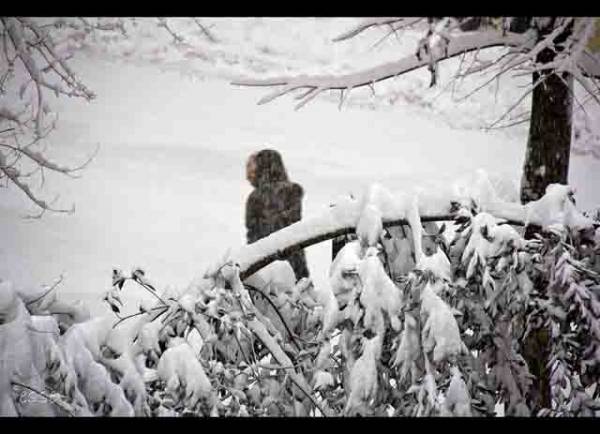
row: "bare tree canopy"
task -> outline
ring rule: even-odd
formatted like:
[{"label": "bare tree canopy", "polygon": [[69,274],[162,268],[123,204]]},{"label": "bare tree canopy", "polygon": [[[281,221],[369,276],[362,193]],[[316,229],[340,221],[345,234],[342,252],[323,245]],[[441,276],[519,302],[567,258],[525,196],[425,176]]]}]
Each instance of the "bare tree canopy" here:
[{"label": "bare tree canopy", "polygon": [[[414,54],[397,60],[353,73],[337,75],[298,75],[282,76],[260,79],[243,79],[235,81],[233,85],[250,86],[281,87],[261,99],[258,104],[263,104],[294,90],[305,89],[306,93],[301,94],[297,97],[300,101],[295,108],[300,108],[321,93],[328,90],[340,90],[340,107],[347,93],[356,88],[366,86],[407,73],[419,68],[428,67],[432,74],[432,86],[436,83],[436,68],[438,62],[469,52],[476,52],[495,47],[506,47],[507,51],[494,62],[482,62],[474,61],[475,65],[466,70],[458,70],[454,78],[494,69],[495,73],[492,80],[508,72],[530,73],[544,69],[554,69],[556,74],[567,71],[595,98],[599,88],[588,81],[588,77],[600,77],[600,61],[587,49],[587,44],[594,34],[597,19],[568,17],[557,19],[552,31],[538,41],[539,30],[533,26],[524,32],[510,30],[511,18],[504,18],[498,23],[483,24],[475,31],[462,31],[461,25],[469,22],[469,18],[459,19],[448,17],[440,20],[420,18],[384,18],[368,19],[333,40],[340,41],[352,38],[373,27],[380,26],[389,26],[391,35],[403,29],[425,27],[426,34],[420,41]],[[562,41],[560,53],[551,64],[539,64],[535,57],[546,48],[555,48],[559,43],[555,39],[570,26],[574,29],[566,41]]]},{"label": "bare tree canopy", "polygon": [[[48,139],[57,124],[58,115],[52,109],[50,96],[76,98],[91,102],[96,96],[86,85],[69,64],[72,54],[57,34],[63,29],[74,30],[67,38],[84,38],[99,32],[125,37],[134,19],[112,18],[87,18],[81,17],[53,18],[1,17],[0,22],[0,180],[17,187],[40,209],[39,213],[27,217],[41,217],[45,211],[62,212],[72,212],[75,207],[67,208],[58,207],[53,204],[58,197],[49,202],[40,198],[32,188],[32,175],[40,174],[43,187],[45,170],[74,177],[91,162],[100,147],[90,151],[90,156],[81,164],[73,168],[48,160],[46,149]],[[162,29],[173,37],[173,43],[184,42],[184,37],[171,28],[166,18],[156,18],[157,28]],[[214,43],[218,40],[207,27],[194,17],[194,22],[208,41]],[[27,170],[27,164],[33,165],[34,171]]]}]

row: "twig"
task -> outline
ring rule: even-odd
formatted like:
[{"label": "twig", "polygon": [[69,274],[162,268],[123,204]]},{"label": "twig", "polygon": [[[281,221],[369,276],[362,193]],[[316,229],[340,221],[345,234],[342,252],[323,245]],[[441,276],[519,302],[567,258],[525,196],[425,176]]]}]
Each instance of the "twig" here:
[{"label": "twig", "polygon": [[197,25],[210,42],[215,43],[219,42],[218,41],[214,36],[208,29],[208,28],[201,23],[197,18],[193,18],[193,20]]},{"label": "twig", "polygon": [[[248,322],[248,327],[254,332],[257,337],[265,346],[279,364],[283,366],[288,366],[292,365],[291,361],[278,344],[274,340],[261,322],[255,318]],[[330,416],[329,412],[324,409],[316,400],[309,391],[308,385],[302,375],[296,372],[290,372],[289,374],[290,378],[296,385],[304,395],[308,397],[315,407],[325,416]]]},{"label": "twig", "polygon": [[530,121],[530,118],[526,118],[519,120],[506,124],[498,126],[494,126],[486,127],[484,130],[486,131],[502,129],[508,128],[522,124],[526,123]]},{"label": "twig", "polygon": [[149,292],[160,301],[163,305],[168,307],[170,305],[164,301],[160,296],[153,291],[144,283],[139,280],[135,277],[134,277],[130,280],[132,280],[137,283]]},{"label": "twig", "polygon": [[4,173],[13,183],[27,195],[31,201],[41,208],[41,212],[36,215],[29,216],[29,218],[40,218],[47,210],[59,213],[74,213],[74,206],[70,209],[57,209],[50,206],[43,200],[37,198],[31,190],[30,187],[19,179],[20,173],[16,168],[7,166],[3,153],[0,151],[0,171]]},{"label": "twig", "polygon": [[33,300],[26,302],[26,306],[28,306],[35,303],[43,298],[56,288],[63,280],[63,275],[61,274],[56,282],[46,291],[41,295]]},{"label": "twig", "polygon": [[[400,42],[399,36],[398,35],[398,31],[416,24],[424,18],[420,17],[414,19],[407,23],[402,23],[397,27],[394,25],[397,20],[392,20],[395,22],[387,22],[386,25],[389,29],[384,36],[379,39],[376,43],[371,46],[371,49],[375,48],[389,38],[392,34],[395,35],[397,41]],[[383,26],[385,24],[378,24],[379,26]]]},{"label": "twig", "polygon": [[[138,312],[124,317],[120,317],[119,321],[118,321],[112,326],[113,330],[115,328],[121,323],[128,319],[141,315],[148,313],[152,311],[161,310],[162,308],[163,312],[162,311],[161,314],[170,308],[167,306],[159,306],[161,307],[156,307],[151,309],[148,311]],[[157,317],[152,320],[153,322],[154,320],[159,317]]]},{"label": "twig", "polygon": [[372,27],[390,25],[401,22],[399,29],[403,27],[407,27],[414,24],[422,19],[421,17],[413,18],[413,22],[406,24],[402,25],[402,21],[406,20],[410,20],[410,18],[404,17],[392,17],[390,18],[372,18],[366,19],[362,22],[356,26],[348,30],[342,34],[333,39],[333,42],[338,42],[346,40],[354,37],[368,29]]},{"label": "twig", "polygon": [[159,27],[163,27],[173,38],[175,43],[181,43],[185,42],[183,37],[172,30],[168,24],[166,18],[158,18],[159,23]]},{"label": "twig", "polygon": [[545,82],[545,80],[551,75],[546,75],[540,79],[528,90],[522,94],[520,98],[512,105],[506,110],[504,114],[491,124],[488,129],[493,127],[501,121],[525,99],[529,94],[533,92],[536,87]]},{"label": "twig", "polygon": [[[250,362],[248,357],[246,355],[241,344],[241,343],[238,338],[235,330],[233,328],[233,333],[232,333],[241,353],[244,360],[248,366],[252,366]],[[257,374],[254,369],[255,368],[251,368],[257,378],[258,378]]]},{"label": "twig", "polygon": [[277,307],[271,299],[261,290],[251,285],[244,283],[244,287],[248,290],[251,290],[260,294],[272,306],[285,328],[292,341],[298,350],[301,350],[301,348],[287,324],[284,318]]}]

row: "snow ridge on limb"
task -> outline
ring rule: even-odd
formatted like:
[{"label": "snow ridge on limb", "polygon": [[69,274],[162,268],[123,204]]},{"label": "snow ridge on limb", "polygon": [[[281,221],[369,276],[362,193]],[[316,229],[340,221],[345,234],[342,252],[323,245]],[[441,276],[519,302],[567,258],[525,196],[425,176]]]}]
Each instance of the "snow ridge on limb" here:
[{"label": "snow ridge on limb", "polygon": [[[249,86],[283,86],[283,87],[263,97],[258,104],[264,104],[278,97],[297,89],[312,89],[319,93],[325,90],[341,90],[348,91],[356,87],[370,86],[374,83],[394,77],[434,63],[438,61],[448,59],[469,51],[500,46],[517,47],[524,45],[529,40],[529,35],[491,30],[487,31],[455,35],[444,48],[437,46],[432,48],[430,56],[411,55],[396,61],[386,63],[367,69],[353,73],[336,75],[308,75],[284,76],[262,79],[243,79],[233,82],[232,85]],[[304,95],[299,105],[306,101],[308,97],[312,99],[315,95]]]},{"label": "snow ridge on limb", "polygon": [[[456,216],[454,210],[455,204],[476,205],[478,212],[486,212],[501,220],[512,225],[535,224],[544,227],[548,221],[559,221],[569,226],[579,228],[592,225],[591,221],[580,214],[567,199],[573,193],[565,186],[550,186],[546,195],[537,201],[524,205],[503,201],[494,194],[491,186],[483,179],[476,185],[477,191],[454,191],[444,195],[434,195],[427,192],[414,196],[394,195],[379,185],[370,186],[361,200],[343,198],[334,206],[325,210],[319,215],[304,219],[251,244],[243,246],[232,255],[232,260],[240,266],[242,281],[275,260],[280,259],[295,251],[341,235],[353,233],[359,225],[362,217],[364,222],[363,210],[368,206],[371,212],[374,205],[380,214],[383,228],[399,225],[410,225],[413,231],[421,232],[420,223],[424,222],[453,220]],[[538,210],[546,208],[549,201],[555,205],[551,207],[552,216],[545,215]],[[416,252],[421,252],[420,235],[414,238]],[[416,259],[421,259],[420,254]]]}]

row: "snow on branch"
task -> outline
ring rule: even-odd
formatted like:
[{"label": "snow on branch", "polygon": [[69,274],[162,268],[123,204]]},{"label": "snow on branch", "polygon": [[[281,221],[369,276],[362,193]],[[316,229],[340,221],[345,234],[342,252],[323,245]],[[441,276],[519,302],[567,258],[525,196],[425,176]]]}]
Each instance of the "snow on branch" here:
[{"label": "snow on branch", "polygon": [[[359,228],[368,220],[367,215],[375,208],[375,215],[380,217],[381,227],[385,228],[393,226],[408,225],[415,231],[415,218],[411,216],[412,210],[415,206],[418,213],[416,225],[427,222],[454,220],[457,216],[457,205],[468,206],[476,205],[478,212],[486,212],[508,224],[520,226],[534,225],[545,227],[555,224],[562,224],[578,230],[591,226],[592,222],[577,211],[571,200],[573,192],[568,186],[553,184],[548,187],[545,196],[526,205],[501,201],[484,181],[479,183],[481,191],[468,196],[449,193],[445,197],[422,194],[418,196],[402,195],[393,195],[377,184],[370,186],[361,200],[345,198],[319,215],[302,220],[253,243],[243,246],[230,258],[240,266],[240,275],[243,280],[273,261],[287,257],[290,253],[333,238],[356,231],[369,232]],[[415,252],[420,252],[420,227],[414,237]],[[375,197],[375,202],[364,199]]]},{"label": "snow on branch", "polygon": [[278,97],[297,89],[310,89],[307,93],[299,97],[300,101],[296,108],[300,108],[320,93],[326,90],[339,90],[348,92],[356,87],[370,86],[377,82],[403,74],[439,61],[451,58],[466,52],[499,46],[514,47],[523,46],[528,40],[528,35],[492,30],[478,32],[459,34],[450,39],[445,47],[439,46],[433,47],[429,56],[422,56],[418,53],[398,60],[353,73],[337,75],[309,75],[285,76],[262,79],[244,79],[232,82],[233,85],[248,86],[282,86],[282,88],[272,92],[260,100],[259,104],[267,103]]},{"label": "snow on branch", "polygon": [[[67,212],[72,210],[54,208],[34,194],[27,178],[39,171],[43,186],[45,169],[73,177],[75,172],[87,166],[97,153],[98,149],[80,167],[69,167],[49,160],[45,155],[45,148],[41,144],[50,134],[54,130],[57,118],[50,107],[47,92],[91,101],[96,95],[89,89],[68,63],[73,53],[65,52],[56,39],[56,30],[65,26],[88,33],[98,31],[125,31],[122,20],[84,19],[69,19],[65,18],[51,19],[49,23],[41,19],[22,17],[0,17],[0,64],[8,66],[0,78],[0,124],[4,124],[0,130],[0,148],[3,152],[0,156],[0,178],[4,178],[18,187],[35,204],[43,210],[37,217],[42,215],[44,211]],[[27,173],[23,168],[23,163],[29,161],[36,166],[35,172]]]},{"label": "snow on branch", "polygon": [[[347,74],[295,75],[257,79],[243,78],[231,84],[243,86],[272,86],[277,88],[259,100],[258,104],[263,104],[290,92],[301,89],[306,91],[295,98],[300,101],[294,108],[298,109],[326,90],[340,90],[340,108],[351,89],[366,86],[373,87],[374,83],[395,77],[426,66],[431,73],[431,87],[437,83],[437,63],[472,51],[477,62],[479,51],[494,47],[505,47],[508,51],[493,61],[478,62],[463,73],[457,73],[454,79],[497,68],[492,78],[465,97],[466,98],[509,71],[525,74],[530,74],[537,71],[549,71],[556,74],[567,72],[573,75],[589,94],[597,98],[599,89],[596,83],[588,83],[588,79],[600,78],[600,60],[586,48],[595,31],[596,19],[583,17],[559,17],[549,22],[540,18],[531,22],[528,29],[517,32],[509,31],[510,25],[493,24],[493,20],[481,20],[487,24],[478,25],[474,32],[462,29],[467,19],[457,19],[450,17],[439,18],[429,17],[428,29],[419,42],[415,53],[397,60]],[[349,39],[372,27],[391,27],[386,37],[402,28],[413,26],[423,18],[369,18],[338,37],[335,41]],[[552,49],[557,55],[550,63],[541,61],[540,54]],[[540,25],[553,26],[541,31]]]},{"label": "snow on branch", "polygon": [[32,150],[27,146],[17,147],[0,142],[0,146],[7,148],[17,153],[24,155],[41,167],[53,171],[72,177],[78,177],[72,173],[83,170],[93,159],[97,154],[99,150],[99,145],[92,154],[85,162],[78,166],[74,167],[70,167],[58,164],[46,158],[41,152]]},{"label": "snow on branch", "polygon": [[[128,37],[127,23],[136,26],[134,18],[69,17],[61,18],[0,17],[0,149],[4,151],[0,177],[17,186],[27,197],[44,210],[57,211],[35,196],[27,178],[39,172],[43,186],[45,169],[73,177],[75,172],[84,168],[94,157],[98,149],[80,167],[69,167],[49,160],[45,155],[45,148],[34,149],[33,145],[40,145],[54,130],[58,117],[51,104],[49,92],[57,97],[66,96],[91,101],[95,96],[68,62],[74,56],[73,45],[79,46],[82,39],[92,37],[106,31],[111,37]],[[173,36],[174,42],[185,42],[184,38],[167,18],[157,17],[157,25]],[[200,20],[193,18],[194,22],[210,42],[217,42],[216,38]],[[36,167],[33,172],[27,174],[22,164],[32,162]]]},{"label": "snow on branch", "polygon": [[22,181],[22,177],[20,172],[17,168],[7,165],[5,156],[0,151],[0,173],[2,173],[15,185],[22,191],[23,191],[28,198],[41,209],[41,213],[29,217],[34,218],[38,218],[42,216],[45,211],[51,211],[61,213],[70,213],[74,212],[74,206],[70,209],[63,209],[55,208],[45,201],[38,198],[32,191],[29,185]]}]

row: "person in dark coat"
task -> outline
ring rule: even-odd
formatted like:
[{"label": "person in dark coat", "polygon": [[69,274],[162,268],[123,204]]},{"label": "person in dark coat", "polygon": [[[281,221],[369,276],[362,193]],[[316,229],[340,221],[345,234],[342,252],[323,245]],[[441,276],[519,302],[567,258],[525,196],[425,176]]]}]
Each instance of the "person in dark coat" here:
[{"label": "person in dark coat", "polygon": [[[281,156],[276,150],[265,149],[250,156],[247,165],[247,179],[255,188],[249,196],[246,203],[246,216],[247,242],[252,243],[296,222],[301,219],[302,209],[303,189],[299,184],[289,181]],[[309,276],[304,250],[299,250],[286,258],[294,270],[297,279]]]}]

